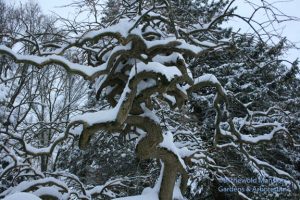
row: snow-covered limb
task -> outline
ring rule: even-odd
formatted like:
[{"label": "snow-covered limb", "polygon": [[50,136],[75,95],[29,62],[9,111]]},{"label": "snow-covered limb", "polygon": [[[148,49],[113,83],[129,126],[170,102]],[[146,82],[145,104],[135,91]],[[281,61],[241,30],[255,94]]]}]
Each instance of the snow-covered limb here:
[{"label": "snow-covered limb", "polygon": [[[41,198],[49,197],[54,198],[61,199],[61,200],[73,198],[74,196],[79,199],[86,200],[92,199],[97,196],[106,195],[106,196],[115,197],[115,195],[109,188],[116,186],[125,186],[121,183],[127,179],[118,179],[107,181],[104,185],[95,186],[91,189],[86,189],[86,187],[79,179],[76,175],[71,174],[67,172],[63,172],[50,173],[46,173],[49,175],[53,176],[53,177],[41,178],[36,180],[24,181],[20,184],[15,187],[11,187],[4,192],[0,194],[0,197],[11,196],[20,192],[29,192]],[[81,186],[79,190],[75,189],[78,185]],[[55,177],[60,177],[60,179],[56,178],[52,178]],[[68,184],[65,183],[66,179]]]},{"label": "snow-covered limb", "polygon": [[23,146],[23,150],[26,154],[35,156],[44,155],[51,155],[57,145],[61,142],[65,140],[68,136],[69,130],[70,129],[72,128],[73,124],[69,124],[71,125],[62,133],[61,133],[56,137],[52,140],[48,147],[42,147],[40,148],[32,146],[29,142],[28,144],[24,139],[23,141],[23,137],[18,134],[13,133],[9,134],[10,137],[15,140],[19,141],[22,146]]},{"label": "snow-covered limb", "polygon": [[[194,84],[188,90],[189,94],[190,93],[196,92],[204,88],[208,87],[212,87],[216,89],[216,93],[214,101],[214,107],[216,111],[215,124],[216,128],[215,126],[214,145],[216,146],[220,137],[221,137],[222,133],[221,127],[220,127],[222,115],[221,104],[223,103],[228,104],[227,93],[226,91],[217,79],[213,74],[205,74],[195,79],[194,80]],[[227,111],[226,110],[223,112],[227,114]]]},{"label": "snow-covered limb", "polygon": [[234,141],[238,141],[239,143],[252,144],[257,144],[263,142],[267,142],[273,140],[274,136],[277,134],[281,133],[285,133],[289,134],[288,130],[279,123],[278,122],[274,123],[256,123],[248,122],[248,121],[243,123],[243,127],[246,128],[252,128],[255,130],[261,129],[265,128],[266,130],[270,128],[272,128],[272,130],[268,133],[263,134],[259,135],[244,134],[239,131],[236,127],[234,122],[230,119],[228,123],[230,128],[229,127],[229,131],[220,129],[223,136],[228,136],[234,140]]},{"label": "snow-covered limb", "polygon": [[251,162],[252,161],[257,166],[261,168],[266,168],[271,170],[276,173],[279,177],[283,178],[288,179],[292,182],[294,183],[295,189],[296,187],[298,191],[300,191],[300,187],[297,181],[288,173],[284,171],[279,169],[272,165],[264,161],[262,161],[256,158],[255,157],[248,154],[247,155],[247,156]]},{"label": "snow-covered limb", "polygon": [[40,198],[33,194],[24,192],[19,192],[12,194],[4,198],[3,200],[41,200]]},{"label": "snow-covered limb", "polygon": [[[222,135],[223,136],[230,138],[239,143],[255,144],[267,141],[271,141],[276,134],[283,132],[288,134],[288,130],[281,125],[281,124],[277,122],[273,123],[266,123],[252,122],[253,118],[261,115],[265,116],[269,116],[272,111],[277,110],[277,108],[269,108],[267,112],[262,112],[256,111],[254,112],[247,109],[249,116],[245,118],[242,126],[238,130],[232,119],[231,119],[227,110],[224,111],[224,113],[228,119],[228,124],[231,130],[224,130],[221,126],[221,116],[222,114],[220,108],[220,103],[223,101],[226,107],[230,106],[228,101],[227,96],[228,95],[214,75],[208,74],[204,74],[206,75],[201,76],[195,80],[195,85],[188,89],[191,93],[197,89],[205,87],[215,87],[217,90],[217,94],[214,102],[215,108],[217,112],[216,121],[216,138]],[[254,136],[250,135],[243,134],[239,131],[242,127],[246,127],[248,126],[255,129],[268,128],[272,128],[272,130],[268,133],[261,135]],[[232,146],[232,143],[228,143],[231,145],[222,145],[218,147],[223,147]]]},{"label": "snow-covered limb", "polygon": [[[3,166],[8,165],[2,169],[0,174],[0,178],[4,180],[12,174],[10,173],[14,173],[17,168],[19,175],[20,176],[30,176],[34,177],[35,176],[41,178],[45,178],[45,175],[38,170],[33,167],[30,162],[26,162],[25,159],[21,158],[20,152],[13,148],[9,148],[6,146],[0,143],[0,152],[1,158]],[[1,151],[4,150],[4,153]]]},{"label": "snow-covered limb", "polygon": [[46,194],[47,193],[47,195],[62,199],[65,199],[66,199],[66,196],[62,197],[63,194],[67,195],[68,197],[69,190],[67,185],[63,182],[57,179],[49,177],[50,178],[37,179],[39,180],[25,181],[21,182],[20,184],[7,190],[0,194],[0,196],[5,197],[5,196],[19,192],[26,192],[35,190],[37,188],[47,186],[45,185],[51,186],[52,189],[50,190],[53,192],[48,193],[45,190],[37,190],[37,194],[39,194],[42,196]]},{"label": "snow-covered limb", "polygon": [[[86,191],[87,195],[89,195],[91,197],[96,196],[100,194],[109,194],[108,191],[105,191],[110,187],[117,185],[123,185],[122,182],[123,181],[125,180],[123,179],[117,179],[115,180],[111,180],[104,183],[106,184],[98,186],[97,186],[93,188]],[[116,197],[114,196],[116,195],[111,192],[109,196],[112,197]]]},{"label": "snow-covered limb", "polygon": [[7,147],[2,143],[0,143],[0,150],[2,150],[2,148],[5,152],[5,156],[2,158],[1,158],[4,162],[5,157],[10,157],[13,162],[11,162],[1,171],[0,178],[4,177],[8,172],[17,166],[21,165],[25,165],[20,163],[18,158],[14,151],[13,151]]},{"label": "snow-covered limb", "polygon": [[29,55],[21,55],[12,51],[11,49],[3,45],[0,45],[0,55],[7,55],[11,57],[18,63],[26,63],[41,67],[53,64],[61,65],[62,66],[72,73],[76,73],[80,75],[81,75],[87,79],[91,79],[104,73],[105,68],[106,70],[106,65],[101,65],[97,67],[88,66],[75,63],[73,63],[68,60],[62,56],[56,55],[43,56]]},{"label": "snow-covered limb", "polygon": [[[180,162],[183,168],[186,169],[186,166],[182,158],[185,153],[180,151],[182,149],[178,149],[175,145],[173,140],[173,136],[171,132],[166,132],[168,133],[164,134],[164,138],[162,142],[159,145],[159,146],[167,149],[175,154]],[[182,154],[182,155],[179,154],[183,153]]]},{"label": "snow-covered limb", "polygon": [[[256,144],[261,142],[270,141],[271,141],[275,135],[276,134],[281,132],[288,133],[287,129],[280,125],[278,126],[277,126],[269,133],[261,135],[255,136],[250,135],[240,134],[240,141],[246,143],[251,144],[249,143]],[[262,124],[260,127],[267,127]]]},{"label": "snow-covered limb", "polygon": [[233,142],[229,142],[231,143],[219,144],[218,143],[216,147],[219,148],[223,148],[232,147],[237,148],[238,146],[239,145]]}]

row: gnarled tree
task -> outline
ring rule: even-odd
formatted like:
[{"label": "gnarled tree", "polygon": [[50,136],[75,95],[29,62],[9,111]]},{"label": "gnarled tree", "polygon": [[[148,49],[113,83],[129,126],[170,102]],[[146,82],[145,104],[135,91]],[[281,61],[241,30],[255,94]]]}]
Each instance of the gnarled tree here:
[{"label": "gnarled tree", "polygon": [[[66,37],[58,38],[53,41],[35,41],[33,48],[34,55],[20,55],[5,45],[0,45],[0,55],[9,57],[17,63],[23,63],[41,68],[56,65],[62,66],[69,73],[77,74],[94,83],[95,94],[98,98],[104,95],[110,106],[109,109],[83,113],[72,118],[65,131],[53,139],[48,147],[40,149],[24,142],[24,151],[33,156],[52,154],[57,144],[62,142],[70,135],[78,135],[80,148],[87,148],[92,137],[103,130],[108,134],[120,133],[137,135],[136,146],[136,154],[139,159],[159,159],[161,163],[161,173],[155,186],[144,190],[140,198],[158,199],[162,200],[183,199],[189,178],[187,162],[199,159],[206,159],[211,167],[215,164],[198,149],[192,149],[189,140],[183,145],[174,142],[173,134],[177,132],[161,126],[161,119],[158,114],[162,102],[166,102],[171,109],[179,109],[188,102],[190,96],[200,94],[204,90],[209,90],[215,93],[213,104],[216,113],[214,125],[215,129],[213,139],[215,149],[236,148],[254,167],[270,169],[279,177],[290,180],[295,189],[299,189],[298,182],[287,173],[251,155],[251,146],[257,144],[271,141],[275,135],[282,134],[289,135],[288,131],[272,114],[278,110],[271,107],[267,112],[251,111],[248,104],[236,99],[235,100],[245,111],[244,117],[236,116],[230,108],[234,95],[229,91],[225,90],[213,74],[204,74],[198,77],[194,77],[188,65],[194,58],[206,56],[221,49],[231,51],[232,40],[223,32],[224,38],[215,37],[221,31],[217,26],[220,20],[233,15],[232,2],[225,2],[226,7],[203,21],[195,19],[189,23],[178,13],[181,8],[172,1],[141,1],[131,2],[123,1],[120,7],[122,14],[112,23],[70,39]],[[75,176],[53,172],[52,176],[64,176],[76,182],[80,189],[74,192],[65,184],[53,178],[41,177],[30,184],[24,182],[3,192],[3,196],[19,191],[34,191],[41,196],[44,186],[55,185],[52,189],[56,191],[46,195],[48,197],[66,199],[73,195],[80,199],[90,199],[95,195],[103,193],[105,187],[115,182],[88,190]],[[86,59],[82,62],[68,59],[67,54],[75,50]],[[244,193],[239,193],[241,197],[246,197]],[[206,36],[201,33],[209,31]]]}]

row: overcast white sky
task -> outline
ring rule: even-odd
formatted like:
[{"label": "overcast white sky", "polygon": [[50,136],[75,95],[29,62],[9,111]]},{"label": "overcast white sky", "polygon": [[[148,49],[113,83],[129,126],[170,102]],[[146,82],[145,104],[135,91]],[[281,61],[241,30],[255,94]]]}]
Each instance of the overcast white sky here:
[{"label": "overcast white sky", "polygon": [[[54,12],[58,14],[63,17],[67,18],[75,12],[73,8],[61,8],[60,6],[66,5],[72,2],[74,0],[35,0],[41,5],[42,9],[45,13],[49,13]],[[275,6],[286,14],[300,18],[300,0],[267,0],[271,3],[275,3]],[[291,41],[298,44],[300,47],[300,21],[296,22],[287,22],[277,25],[276,29],[277,28],[284,28],[283,35],[287,37]],[[243,15],[243,16],[247,16],[251,15],[252,11],[251,7],[245,5],[245,0],[236,0],[236,4],[238,8],[237,12]],[[290,59],[294,59],[300,56],[300,51],[295,50],[291,50],[287,56]],[[263,20],[268,16],[261,14],[263,13],[258,13],[257,18],[259,20]],[[241,26],[246,30],[248,29],[241,21],[237,20],[231,24],[237,23]],[[13,0],[17,2],[19,1],[23,3],[29,0]],[[254,3],[259,2],[262,0],[249,0]],[[4,0],[9,3],[14,2],[11,0]]]}]

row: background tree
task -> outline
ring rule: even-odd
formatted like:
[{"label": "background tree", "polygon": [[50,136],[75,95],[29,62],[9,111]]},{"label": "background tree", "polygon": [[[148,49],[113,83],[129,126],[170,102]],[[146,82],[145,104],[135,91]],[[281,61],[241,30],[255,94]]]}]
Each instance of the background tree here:
[{"label": "background tree", "polygon": [[[56,155],[60,150],[56,147],[55,153],[50,155],[45,153],[48,147],[52,145],[53,140],[65,129],[72,114],[79,110],[85,94],[85,84],[80,77],[71,77],[65,71],[55,65],[50,68],[39,70],[36,67],[29,64],[22,64],[18,65],[6,57],[1,56],[1,80],[0,84],[1,88],[1,116],[1,191],[2,192],[8,188],[32,177],[36,177],[40,178],[46,176],[41,172],[50,172],[55,169]],[[7,6],[1,1],[3,12],[1,12],[3,21],[1,35],[2,43],[6,45],[15,48],[20,54],[28,54],[37,52],[42,50],[35,48],[35,44],[49,40],[53,40],[57,37],[53,19],[42,14],[37,4],[30,3],[18,8]],[[82,90],[76,90],[79,86]],[[34,151],[37,149],[41,150],[38,152]]]}]

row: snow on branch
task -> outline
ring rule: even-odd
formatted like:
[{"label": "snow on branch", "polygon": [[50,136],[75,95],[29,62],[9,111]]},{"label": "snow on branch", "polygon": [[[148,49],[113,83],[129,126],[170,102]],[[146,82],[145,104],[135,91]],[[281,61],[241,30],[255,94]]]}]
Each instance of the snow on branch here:
[{"label": "snow on branch", "polygon": [[52,177],[48,177],[50,178],[37,179],[39,180],[25,181],[21,182],[20,184],[15,187],[9,189],[0,194],[1,197],[5,196],[19,192],[26,192],[30,191],[35,190],[35,188],[46,186],[46,185],[51,186],[51,189],[46,191],[44,189],[38,190],[36,192],[41,195],[47,194],[47,195],[58,198],[63,199],[61,198],[63,193],[67,195],[68,195],[69,191],[68,186],[63,182],[59,180]]},{"label": "snow on branch", "polygon": [[248,154],[247,157],[259,167],[264,167],[270,169],[274,172],[280,177],[288,179],[292,182],[293,182],[295,187],[296,187],[298,191],[300,191],[300,187],[297,181],[288,173],[284,171],[279,169],[272,165],[264,161],[262,161],[256,158],[255,157]]},{"label": "snow on branch", "polygon": [[11,57],[18,63],[26,63],[41,67],[48,65],[51,65],[56,64],[62,66],[67,70],[73,73],[79,74],[87,79],[92,79],[92,77],[98,76],[104,73],[105,68],[106,70],[106,65],[101,65],[97,67],[88,66],[70,62],[65,58],[61,56],[57,55],[42,56],[30,55],[21,55],[14,52],[9,48],[3,45],[0,45],[0,55],[7,55]]},{"label": "snow on branch", "polygon": [[[256,144],[261,142],[270,141],[273,139],[274,135],[281,132],[288,133],[288,130],[280,125],[281,124],[277,124],[272,130],[271,132],[261,135],[256,136],[250,135],[240,134],[240,141],[245,143],[252,144]],[[260,124],[259,127],[269,127],[263,124]]]},{"label": "snow on branch", "polygon": [[18,192],[11,195],[7,196],[2,200],[42,200],[42,199],[33,194],[25,192]]}]

